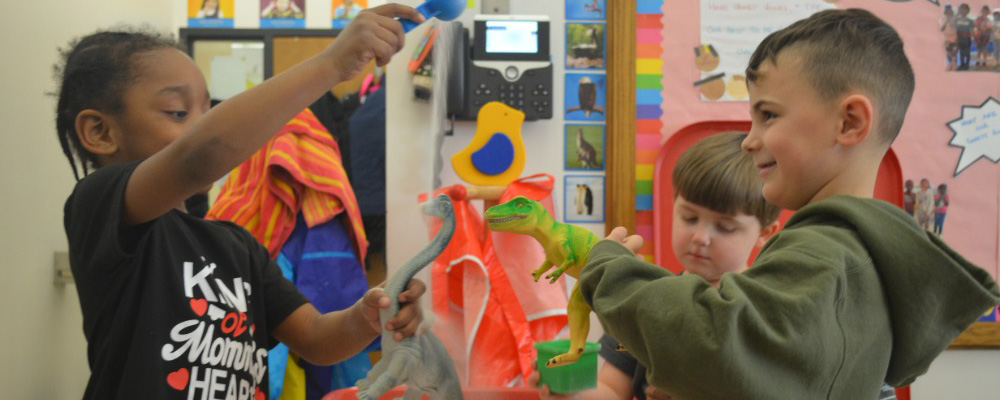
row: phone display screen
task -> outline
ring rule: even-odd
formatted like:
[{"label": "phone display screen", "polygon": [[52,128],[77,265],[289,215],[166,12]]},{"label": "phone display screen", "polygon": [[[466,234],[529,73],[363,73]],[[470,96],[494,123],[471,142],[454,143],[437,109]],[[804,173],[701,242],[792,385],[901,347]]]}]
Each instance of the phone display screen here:
[{"label": "phone display screen", "polygon": [[473,59],[480,60],[515,61],[549,61],[549,24],[548,20],[526,19],[485,19],[487,20],[475,20],[473,42]]},{"label": "phone display screen", "polygon": [[538,21],[486,21],[486,30],[485,51],[488,53],[538,53]]}]

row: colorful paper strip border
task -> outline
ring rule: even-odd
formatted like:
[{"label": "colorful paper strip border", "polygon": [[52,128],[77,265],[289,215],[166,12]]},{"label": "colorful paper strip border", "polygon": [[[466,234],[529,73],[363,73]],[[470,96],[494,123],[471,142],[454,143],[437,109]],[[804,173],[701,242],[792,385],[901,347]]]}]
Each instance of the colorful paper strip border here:
[{"label": "colorful paper strip border", "polygon": [[636,15],[636,88],[636,215],[636,233],[644,238],[645,244],[639,253],[648,261],[653,261],[653,185],[652,181],[654,164],[659,151],[661,139],[662,92],[662,34],[663,0],[637,0]]}]

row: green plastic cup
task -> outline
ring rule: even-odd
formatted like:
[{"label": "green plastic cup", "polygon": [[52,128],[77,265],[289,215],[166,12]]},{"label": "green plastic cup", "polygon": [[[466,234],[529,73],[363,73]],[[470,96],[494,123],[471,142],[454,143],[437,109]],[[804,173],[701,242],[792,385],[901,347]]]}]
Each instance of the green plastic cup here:
[{"label": "green plastic cup", "polygon": [[556,340],[545,342],[536,342],[534,346],[538,353],[536,368],[540,374],[539,387],[547,385],[551,393],[560,394],[572,393],[597,387],[597,355],[600,345],[593,342],[585,342],[584,352],[578,361],[572,364],[558,367],[548,368],[545,364],[551,358],[557,355],[565,353],[569,348],[569,340]]}]

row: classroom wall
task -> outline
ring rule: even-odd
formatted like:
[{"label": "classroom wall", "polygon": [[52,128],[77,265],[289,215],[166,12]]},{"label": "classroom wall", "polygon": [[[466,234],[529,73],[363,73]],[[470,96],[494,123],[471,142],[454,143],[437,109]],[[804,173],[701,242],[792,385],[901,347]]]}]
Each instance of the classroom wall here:
[{"label": "classroom wall", "polygon": [[[79,303],[74,285],[58,286],[53,284],[53,252],[68,250],[61,220],[63,204],[75,181],[55,135],[54,112],[55,98],[46,94],[57,90],[52,68],[58,59],[57,48],[74,38],[101,28],[122,24],[146,24],[159,31],[176,33],[186,22],[186,0],[91,0],[83,2],[59,0],[36,0],[25,2],[5,2],[0,18],[0,48],[5,49],[4,61],[0,63],[0,121],[4,121],[3,144],[0,148],[0,185],[4,188],[0,200],[0,253],[6,258],[0,265],[0,318],[3,322],[0,332],[0,385],[5,399],[80,399],[89,376]],[[307,0],[307,7],[326,12],[314,12],[307,21],[308,27],[329,28],[329,2],[324,6],[322,0]],[[243,2],[236,15],[237,27],[256,27],[254,2]]]},{"label": "classroom wall", "polygon": [[[426,26],[421,26],[407,36],[406,46],[387,68],[388,95],[387,100],[387,253],[388,269],[392,271],[418,252],[428,241],[424,221],[417,206],[417,195],[432,190],[434,142],[429,119],[430,107],[427,103],[414,100],[411,79],[406,70],[406,62]],[[564,3],[559,1],[510,0],[510,14],[547,15],[550,19],[550,51],[553,62],[553,119],[526,121],[522,126],[522,137],[525,144],[527,158],[522,177],[546,172],[556,178],[552,194],[558,220],[563,221],[564,197],[562,193],[566,172],[563,168],[564,148],[563,92],[565,69],[565,32]],[[472,139],[476,126],[474,121],[456,121],[453,136],[445,137],[441,152],[444,165],[440,172],[442,187],[463,183],[451,168],[450,157],[464,148]],[[576,223],[600,236],[604,237],[604,223]],[[471,28],[473,16],[479,13],[477,8],[466,11],[460,18],[466,28]],[[593,314],[589,338],[596,340],[603,331]],[[572,175],[602,175],[603,171],[574,171]],[[416,6],[422,1],[407,0],[400,3]],[[564,281],[570,288],[574,281],[568,276]],[[425,270],[422,274],[424,282],[431,282]]]},{"label": "classroom wall", "polygon": [[[433,170],[428,161],[433,159],[433,138],[428,119],[430,109],[427,103],[413,100],[411,79],[405,68],[407,60],[421,33],[407,35],[407,45],[388,67],[387,140],[388,254],[389,267],[402,264],[426,243],[425,235],[415,238],[413,228],[424,226],[416,202],[417,195],[432,189]],[[552,119],[525,122],[522,126],[522,137],[525,143],[527,158],[522,177],[544,172],[553,175],[556,183],[552,193],[557,211],[560,215],[564,207],[562,192],[564,171],[563,167],[564,131],[563,109],[564,43],[565,32],[564,5],[562,1],[543,2],[528,0],[510,0],[510,14],[548,15],[550,19],[550,38],[553,63],[553,90],[554,114]],[[450,156],[465,148],[472,139],[476,126],[474,121],[456,121],[453,136],[445,138],[441,152],[445,164],[439,174],[443,186],[463,183],[451,169]],[[472,27],[472,17],[479,13],[477,9],[466,11],[460,19],[468,29]],[[603,237],[603,224],[580,224]],[[409,0],[403,4],[416,5],[421,1]],[[587,175],[601,175],[603,171],[588,172]]]},{"label": "classroom wall", "polygon": [[[0,187],[4,188],[0,200],[0,253],[6,258],[0,265],[0,318],[3,322],[0,332],[0,389],[4,399],[80,399],[89,376],[79,303],[74,285],[58,286],[53,284],[53,252],[68,250],[61,220],[63,205],[75,182],[55,135],[54,112],[55,98],[46,94],[57,90],[52,68],[58,59],[57,48],[74,38],[101,28],[122,24],[147,24],[155,30],[176,33],[178,28],[186,25],[186,0],[92,0],[86,1],[34,0],[25,2],[5,2],[0,18],[0,48],[6,49],[4,59],[0,64],[0,121],[4,122],[0,152]],[[329,1],[324,7],[323,0],[307,0],[307,7],[316,11],[307,20],[307,27],[329,28]],[[257,21],[253,2],[243,2],[236,15],[236,27],[256,27]]]},{"label": "classroom wall", "polygon": [[0,253],[5,259],[0,265],[0,318],[3,322],[0,332],[0,387],[5,399],[80,399],[88,374],[80,310],[75,285],[57,286],[53,284],[53,252],[67,250],[62,224],[62,208],[74,182],[71,171],[59,147],[53,120],[55,99],[45,93],[56,90],[51,67],[57,60],[57,47],[64,45],[69,39],[102,27],[122,22],[147,23],[157,29],[170,30],[171,3],[163,0],[97,0],[82,2],[58,0],[38,0],[25,2],[5,2],[0,18],[0,47],[5,50],[4,62],[0,62],[1,97],[0,119],[4,124],[0,149],[0,187],[4,188],[0,201]]},{"label": "classroom wall", "polygon": [[[331,29],[331,0],[303,0],[306,12],[305,19],[305,28],[326,29]],[[253,29],[259,27],[260,0],[233,0],[234,8],[233,23],[235,28],[249,28]],[[160,0],[161,3],[169,3],[172,8],[172,20],[175,27],[187,27],[187,14],[188,0]],[[386,0],[368,0],[369,7],[384,4]],[[201,0],[197,2],[201,5]]]},{"label": "classroom wall", "polygon": [[[389,95],[387,107],[387,135],[388,257],[390,269],[403,263],[427,242],[415,200],[418,194],[429,189],[433,171],[425,161],[430,159],[433,146],[429,130],[428,106],[412,100],[411,85],[402,62],[391,63],[388,70]],[[943,353],[931,366],[927,374],[919,378],[912,388],[912,398],[916,400],[996,398],[995,376],[1000,376],[1000,350],[950,350]],[[525,123],[523,135],[528,151],[528,160],[524,175],[546,171],[556,176],[556,188],[553,193],[557,208],[562,209],[562,198],[561,133],[563,122],[557,114],[552,120]],[[564,1],[547,2],[512,0],[510,9],[513,14],[546,14],[552,19],[552,52],[555,62],[554,99],[556,111],[563,107],[563,63],[558,62],[564,55]],[[448,157],[462,148],[470,139],[475,126],[471,123],[459,123],[455,136],[446,138],[443,148],[445,166],[440,177],[445,185],[460,183],[448,164]],[[401,54],[408,55],[415,44],[411,40]],[[600,226],[587,226],[599,234],[604,228]],[[404,1],[405,4],[419,4],[419,1]],[[599,324],[592,324],[592,331],[599,329]]]}]

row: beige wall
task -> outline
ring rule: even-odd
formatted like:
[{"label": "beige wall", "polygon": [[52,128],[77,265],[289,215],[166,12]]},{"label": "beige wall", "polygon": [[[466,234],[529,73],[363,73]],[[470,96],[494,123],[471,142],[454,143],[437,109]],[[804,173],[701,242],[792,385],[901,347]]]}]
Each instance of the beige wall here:
[{"label": "beige wall", "polygon": [[81,397],[89,372],[87,364],[79,305],[74,285],[62,287],[53,284],[53,251],[66,251],[67,246],[62,227],[62,206],[74,183],[70,169],[59,147],[53,122],[55,99],[45,93],[56,90],[51,68],[58,58],[57,48],[73,37],[122,22],[145,23],[162,30],[171,30],[172,4],[162,0],[98,0],[94,1],[39,0],[6,2],[0,15],[0,46],[5,54],[0,65],[1,96],[0,119],[4,123],[0,153],[0,252],[3,256],[0,287],[0,317],[4,321],[0,334],[0,385],[5,399],[77,399]]}]

